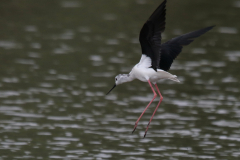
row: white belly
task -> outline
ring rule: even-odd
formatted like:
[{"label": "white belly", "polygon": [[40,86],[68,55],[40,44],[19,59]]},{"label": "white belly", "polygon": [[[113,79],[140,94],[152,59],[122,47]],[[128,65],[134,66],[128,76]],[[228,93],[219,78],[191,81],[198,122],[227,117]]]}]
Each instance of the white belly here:
[{"label": "white belly", "polygon": [[152,83],[153,81],[151,80],[154,80],[159,77],[158,73],[156,71],[151,68],[147,68],[139,67],[136,66],[138,65],[134,66],[131,72],[134,76],[135,78],[141,80],[139,81],[147,82],[149,79]]},{"label": "white belly", "polygon": [[135,65],[132,70],[131,73],[135,78],[141,80],[139,81],[147,82],[149,79],[152,83],[156,83],[158,80],[163,79],[171,79],[171,80],[179,82],[179,81],[176,77],[176,76],[169,73],[160,69],[157,70],[157,73],[154,69],[150,68],[139,67],[136,65]]}]

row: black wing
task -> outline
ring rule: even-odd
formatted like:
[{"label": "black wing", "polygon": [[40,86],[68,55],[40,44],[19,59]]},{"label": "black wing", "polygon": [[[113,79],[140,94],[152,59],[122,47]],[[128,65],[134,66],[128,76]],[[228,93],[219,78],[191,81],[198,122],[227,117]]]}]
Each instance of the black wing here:
[{"label": "black wing", "polygon": [[193,42],[194,38],[196,38],[200,36],[213,28],[215,26],[212,26],[205,28],[195,31],[182,35],[178,37],[176,37],[166,42],[161,45],[161,54],[160,65],[159,63],[160,69],[161,69],[166,71],[170,69],[170,67],[173,62],[173,61],[179,54],[182,50],[183,46],[186,45],[191,44],[189,43]]},{"label": "black wing", "polygon": [[153,13],[147,21],[143,26],[140,32],[140,35],[139,40],[141,45],[142,51],[142,53],[151,58],[152,62],[151,63],[153,69],[156,70],[159,68],[160,59],[161,49],[161,33],[164,31],[165,27],[165,22],[166,8],[165,10],[167,0],[164,0],[159,6]]}]

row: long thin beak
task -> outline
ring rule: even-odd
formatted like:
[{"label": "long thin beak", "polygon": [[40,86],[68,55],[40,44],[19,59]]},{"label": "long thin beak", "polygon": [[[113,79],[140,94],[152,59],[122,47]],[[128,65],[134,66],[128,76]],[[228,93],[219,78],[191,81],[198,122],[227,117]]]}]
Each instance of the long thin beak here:
[{"label": "long thin beak", "polygon": [[113,88],[105,95],[108,95],[116,86],[116,84],[114,84]]}]

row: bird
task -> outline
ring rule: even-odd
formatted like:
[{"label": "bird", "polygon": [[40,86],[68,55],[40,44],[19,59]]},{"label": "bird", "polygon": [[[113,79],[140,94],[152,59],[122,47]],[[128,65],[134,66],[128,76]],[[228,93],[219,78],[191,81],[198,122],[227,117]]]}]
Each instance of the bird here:
[{"label": "bird", "polygon": [[[155,10],[144,24],[140,32],[139,39],[141,47],[142,55],[140,61],[132,69],[129,74],[120,74],[115,77],[115,84],[106,95],[107,95],[117,86],[124,83],[132,81],[135,79],[137,79],[143,82],[148,82],[154,95],[152,99],[137,120],[134,127],[132,133],[136,130],[138,123],[145,112],[149,107],[153,101],[157,96],[158,92],[160,99],[150,119],[145,131],[144,139],[146,135],[150,124],[157,110],[163,99],[163,97],[157,85],[157,82],[162,79],[168,79],[176,82],[180,82],[177,78],[177,76],[172,74],[168,72],[175,58],[179,55],[182,50],[183,46],[190,44],[196,38],[200,36],[210,30],[214,27],[214,25],[185,34],[174,38],[162,44],[162,39],[161,34],[165,31],[166,10],[166,6],[167,0],[164,0]],[[157,93],[154,91],[153,85],[156,87]]]}]

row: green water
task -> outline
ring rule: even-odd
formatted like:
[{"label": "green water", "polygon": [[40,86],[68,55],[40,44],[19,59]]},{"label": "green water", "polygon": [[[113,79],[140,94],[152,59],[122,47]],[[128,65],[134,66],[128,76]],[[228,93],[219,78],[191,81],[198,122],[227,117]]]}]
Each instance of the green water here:
[{"label": "green water", "polygon": [[131,134],[135,122],[153,96],[152,92],[148,84],[136,80],[130,83],[123,84],[115,89],[108,96],[104,96],[114,83],[114,76],[120,73],[128,73],[135,64],[139,61],[141,54],[140,46],[138,42],[138,34],[143,24],[152,12],[163,1],[159,0],[50,0],[33,1],[27,0],[15,0],[9,1],[3,0],[0,4],[0,160],[34,159],[95,160],[113,159],[138,160],[188,160],[197,159],[238,160],[240,156],[240,116],[239,75],[240,50],[239,46],[240,12],[240,0],[221,1],[213,0],[168,0],[167,6],[166,29],[163,35],[163,42],[178,35],[212,25],[217,25],[214,29],[199,38],[185,48],[172,66],[170,72],[179,77],[180,84],[165,80],[158,83],[159,88],[164,98],[151,124],[146,138],[142,139],[146,127],[158,101],[158,97],[144,115],[141,120],[135,133]]}]

